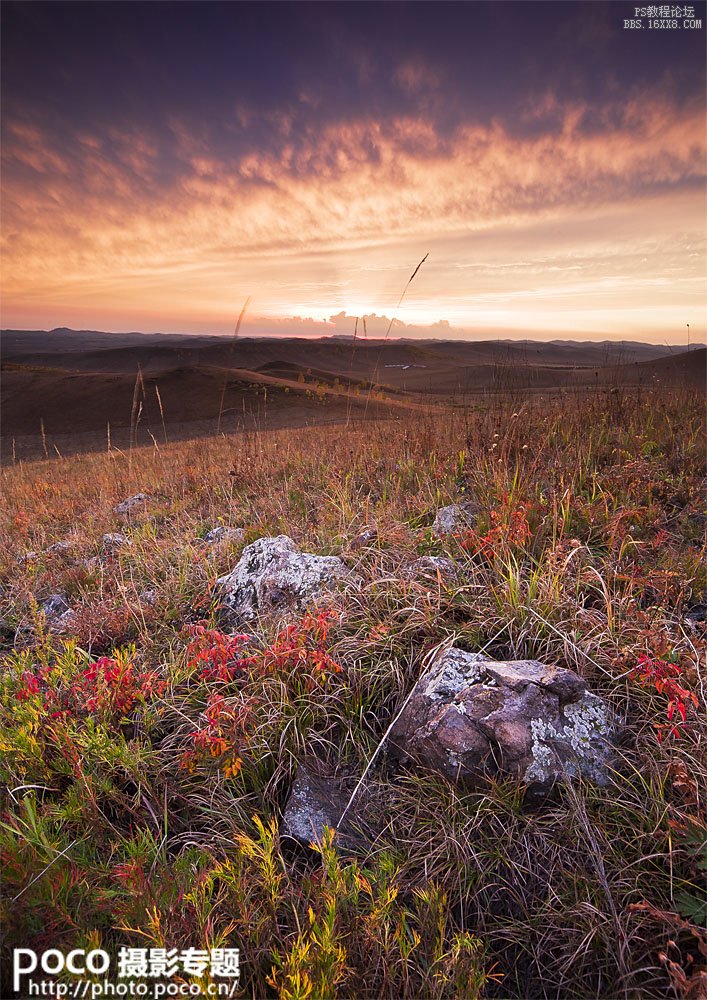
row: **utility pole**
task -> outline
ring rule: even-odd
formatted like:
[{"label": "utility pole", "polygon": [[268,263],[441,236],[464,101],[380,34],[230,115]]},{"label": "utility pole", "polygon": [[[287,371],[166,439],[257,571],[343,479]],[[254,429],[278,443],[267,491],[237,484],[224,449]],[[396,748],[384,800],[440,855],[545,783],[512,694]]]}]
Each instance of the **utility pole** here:
[{"label": "utility pole", "polygon": [[690,350],[690,327],[689,323],[686,324],[687,328],[687,347],[688,353]]}]

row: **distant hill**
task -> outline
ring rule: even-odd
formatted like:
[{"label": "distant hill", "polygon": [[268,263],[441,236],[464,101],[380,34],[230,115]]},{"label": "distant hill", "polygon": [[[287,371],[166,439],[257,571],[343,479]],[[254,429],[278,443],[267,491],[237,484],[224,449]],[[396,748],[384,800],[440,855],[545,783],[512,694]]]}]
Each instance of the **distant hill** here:
[{"label": "distant hill", "polygon": [[4,330],[0,336],[2,368],[2,447],[5,455],[12,446],[20,456],[36,455],[45,445],[39,434],[41,421],[47,442],[61,450],[105,447],[109,424],[113,442],[124,447],[130,426],[136,382],[141,413],[136,438],[144,443],[163,438],[167,427],[170,438],[214,433],[217,425],[229,429],[329,422],[360,416],[415,414],[420,408],[462,404],[483,393],[577,391],[615,386],[669,387],[683,385],[699,388],[705,381],[705,347],[686,351],[633,342],[437,341],[343,339],[253,338],[75,331],[64,328],[51,331]]}]

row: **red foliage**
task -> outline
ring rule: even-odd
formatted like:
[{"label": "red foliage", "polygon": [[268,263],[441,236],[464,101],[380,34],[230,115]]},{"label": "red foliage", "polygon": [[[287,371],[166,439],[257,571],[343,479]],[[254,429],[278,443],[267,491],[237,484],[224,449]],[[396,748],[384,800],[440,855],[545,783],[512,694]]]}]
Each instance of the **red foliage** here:
[{"label": "red foliage", "polygon": [[[244,646],[252,638],[246,635],[227,635],[202,623],[188,627],[190,638],[187,649],[189,667],[198,671],[199,680],[228,682],[247,677],[263,677],[279,674],[302,677],[306,689],[311,690],[326,682],[328,675],[341,672],[342,668],[326,650],[329,623],[336,613],[331,611],[323,611],[315,615],[307,612],[300,621],[282,629],[270,646],[247,655]],[[198,764],[217,758],[226,778],[237,774],[242,764],[241,752],[248,743],[248,732],[255,698],[251,696],[235,701],[228,700],[218,693],[211,693],[208,699],[204,714],[206,724],[189,735],[192,746],[182,754],[179,766],[192,774]]]},{"label": "red foliage", "polygon": [[683,671],[679,665],[660,658],[642,654],[638,659],[638,663],[631,673],[631,678],[644,687],[650,686],[667,699],[667,712],[668,724],[657,724],[657,737],[660,743],[666,734],[679,739],[681,727],[686,723],[687,714],[690,706],[697,707],[698,702],[695,694],[680,684],[678,678],[682,677]]},{"label": "red foliage", "polygon": [[256,656],[242,656],[241,647],[252,637],[242,634],[229,636],[215,629],[208,629],[204,624],[200,623],[188,627],[188,633],[192,637],[187,648],[188,664],[191,669],[199,670],[199,677],[203,680],[219,680],[227,682],[256,663]]},{"label": "red foliage", "polygon": [[329,622],[337,615],[332,611],[322,611],[316,615],[306,613],[301,621],[282,630],[273,644],[263,653],[263,667],[271,673],[277,670],[290,670],[295,668],[299,671],[324,679],[327,673],[339,673],[343,669],[324,648],[328,635]]},{"label": "red foliage", "polygon": [[112,870],[113,876],[126,884],[138,888],[143,888],[145,881],[145,873],[143,864],[139,861],[128,861],[114,866]]},{"label": "red foliage", "polygon": [[472,528],[465,532],[461,539],[462,548],[475,555],[479,555],[490,558],[496,553],[505,549],[525,546],[530,539],[531,531],[528,519],[528,507],[522,504],[513,509],[493,510],[490,514],[491,526],[488,531],[482,534]]},{"label": "red foliage", "polygon": [[79,717],[96,714],[102,718],[121,718],[128,714],[136,704],[162,694],[166,686],[154,671],[142,671],[131,662],[124,663],[110,657],[102,657],[87,666],[65,684],[58,684],[46,668],[40,668],[33,674],[27,672],[23,675],[24,685],[16,691],[16,698],[20,701],[36,697],[41,713],[50,718],[72,715]]}]

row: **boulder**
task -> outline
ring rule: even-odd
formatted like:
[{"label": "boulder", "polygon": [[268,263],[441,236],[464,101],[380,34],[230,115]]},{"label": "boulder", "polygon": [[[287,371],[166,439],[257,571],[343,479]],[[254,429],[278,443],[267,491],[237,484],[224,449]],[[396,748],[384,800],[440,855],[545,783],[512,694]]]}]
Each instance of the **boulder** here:
[{"label": "boulder", "polygon": [[438,539],[452,533],[470,528],[473,522],[474,510],[470,505],[451,505],[438,509],[432,528],[433,533]]},{"label": "boulder", "polygon": [[451,647],[424,672],[390,735],[393,754],[412,758],[454,780],[477,787],[488,777],[515,776],[536,792],[548,792],[558,779],[584,777],[602,785],[606,782],[616,724],[611,711],[603,699],[589,692],[583,679],[573,671],[528,660],[499,662]]},{"label": "boulder", "polygon": [[246,547],[232,572],[218,580],[216,586],[221,595],[225,611],[236,619],[247,622],[266,615],[283,613],[294,608],[299,609],[316,602],[346,580],[352,582],[357,579],[338,557],[313,555],[300,552],[293,540],[286,535],[260,538]]},{"label": "boulder", "polygon": [[123,515],[132,512],[135,508],[145,504],[152,498],[148,495],[141,492],[118,503],[113,509],[115,513]]}]

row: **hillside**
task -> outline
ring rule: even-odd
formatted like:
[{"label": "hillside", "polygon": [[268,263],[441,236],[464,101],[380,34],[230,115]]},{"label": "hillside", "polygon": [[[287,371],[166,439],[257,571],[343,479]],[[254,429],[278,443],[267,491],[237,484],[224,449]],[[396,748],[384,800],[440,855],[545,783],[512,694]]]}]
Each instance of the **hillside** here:
[{"label": "hillside", "polygon": [[109,438],[116,447],[209,435],[217,429],[270,428],[340,422],[444,405],[471,406],[479,396],[510,391],[519,393],[581,391],[607,386],[700,385],[705,373],[705,349],[672,355],[656,345],[477,342],[268,339],[250,340],[168,335],[116,334],[62,330],[58,331],[5,331],[2,336],[2,456],[19,458],[104,448]]}]

